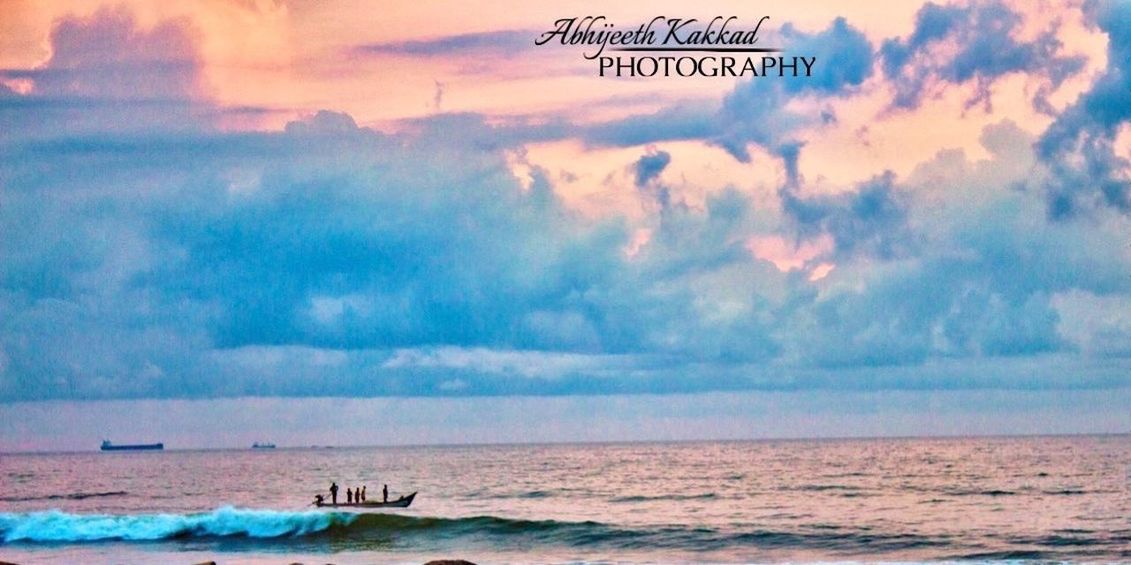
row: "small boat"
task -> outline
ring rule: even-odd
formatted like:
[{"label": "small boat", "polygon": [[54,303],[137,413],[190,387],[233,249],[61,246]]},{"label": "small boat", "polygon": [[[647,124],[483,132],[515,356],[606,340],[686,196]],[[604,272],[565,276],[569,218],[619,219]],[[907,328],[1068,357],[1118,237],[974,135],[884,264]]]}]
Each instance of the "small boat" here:
[{"label": "small boat", "polygon": [[254,442],[252,448],[255,449],[275,449],[276,445],[273,443],[266,443]]},{"label": "small boat", "polygon": [[121,451],[144,450],[163,450],[164,446],[163,443],[143,444],[128,444],[116,445],[108,440],[104,440],[101,445],[101,451]]},{"label": "small boat", "polygon": [[391,500],[386,502],[376,501],[365,501],[358,503],[346,503],[334,504],[327,502],[319,503],[315,501],[315,505],[319,507],[340,508],[404,508],[409,506],[413,501],[418,492],[414,492],[408,495],[402,496],[395,500]]}]

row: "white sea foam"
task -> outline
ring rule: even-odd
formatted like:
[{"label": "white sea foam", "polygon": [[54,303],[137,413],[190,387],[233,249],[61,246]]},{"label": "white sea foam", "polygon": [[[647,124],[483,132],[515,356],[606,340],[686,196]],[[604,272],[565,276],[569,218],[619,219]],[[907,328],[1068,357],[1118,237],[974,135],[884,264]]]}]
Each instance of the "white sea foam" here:
[{"label": "white sea foam", "polygon": [[353,520],[353,515],[328,513],[316,511],[298,512],[240,509],[228,506],[207,513],[187,514],[140,514],[136,515],[74,514],[54,510],[28,513],[0,513],[0,538],[5,542],[68,542],[114,540],[159,540],[182,536],[244,536],[254,538],[268,538],[303,535],[324,530],[336,523],[347,524]]}]

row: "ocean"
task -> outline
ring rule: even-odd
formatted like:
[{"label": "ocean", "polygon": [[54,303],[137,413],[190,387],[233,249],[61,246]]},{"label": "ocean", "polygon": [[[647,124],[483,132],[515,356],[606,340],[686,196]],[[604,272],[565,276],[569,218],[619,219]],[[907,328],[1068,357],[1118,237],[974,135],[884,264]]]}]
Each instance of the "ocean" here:
[{"label": "ocean", "polygon": [[[980,560],[1131,561],[1131,435],[1107,436],[836,440],[415,447],[315,448],[0,455],[0,561],[23,563],[193,563],[210,560],[226,563],[421,563],[431,559],[456,558],[479,562],[820,562]],[[334,481],[345,489],[365,485],[370,501],[388,484],[391,498],[417,490],[419,495],[408,509],[367,511],[317,509],[309,504]]]}]

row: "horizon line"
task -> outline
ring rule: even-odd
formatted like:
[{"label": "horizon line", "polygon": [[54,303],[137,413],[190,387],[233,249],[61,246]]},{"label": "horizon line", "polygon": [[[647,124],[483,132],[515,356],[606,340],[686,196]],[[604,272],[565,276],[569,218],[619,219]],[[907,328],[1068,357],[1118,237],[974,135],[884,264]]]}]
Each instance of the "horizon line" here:
[{"label": "horizon line", "polygon": [[[754,443],[820,441],[878,441],[973,439],[1010,439],[1131,436],[1131,430],[1114,432],[1058,432],[963,434],[866,436],[789,436],[756,438],[674,439],[584,440],[447,443],[415,443],[379,445],[375,444],[323,445],[279,445],[273,450],[376,449],[496,447],[516,446],[560,446],[660,444],[731,443]],[[50,450],[0,451],[1,455],[54,455],[104,453],[98,449],[84,450]],[[225,447],[201,447],[169,448],[144,452],[152,454],[172,452],[229,451],[253,451],[252,447],[229,446]]]}]

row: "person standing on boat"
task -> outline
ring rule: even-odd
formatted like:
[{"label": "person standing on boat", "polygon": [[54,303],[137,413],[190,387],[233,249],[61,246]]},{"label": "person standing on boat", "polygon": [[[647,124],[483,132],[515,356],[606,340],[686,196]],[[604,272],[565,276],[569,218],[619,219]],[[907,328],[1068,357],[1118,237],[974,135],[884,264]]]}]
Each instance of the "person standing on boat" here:
[{"label": "person standing on boat", "polygon": [[383,502],[388,502],[388,490],[387,485],[386,483],[383,487]]},{"label": "person standing on boat", "polygon": [[366,500],[366,485],[361,486],[360,497],[361,502],[365,502]]},{"label": "person standing on boat", "polygon": [[332,504],[336,506],[337,505],[337,501],[338,485],[333,481],[329,489],[331,496]]},{"label": "person standing on boat", "polygon": [[347,489],[347,504],[352,504],[353,502],[353,493],[352,489],[348,488]]}]

